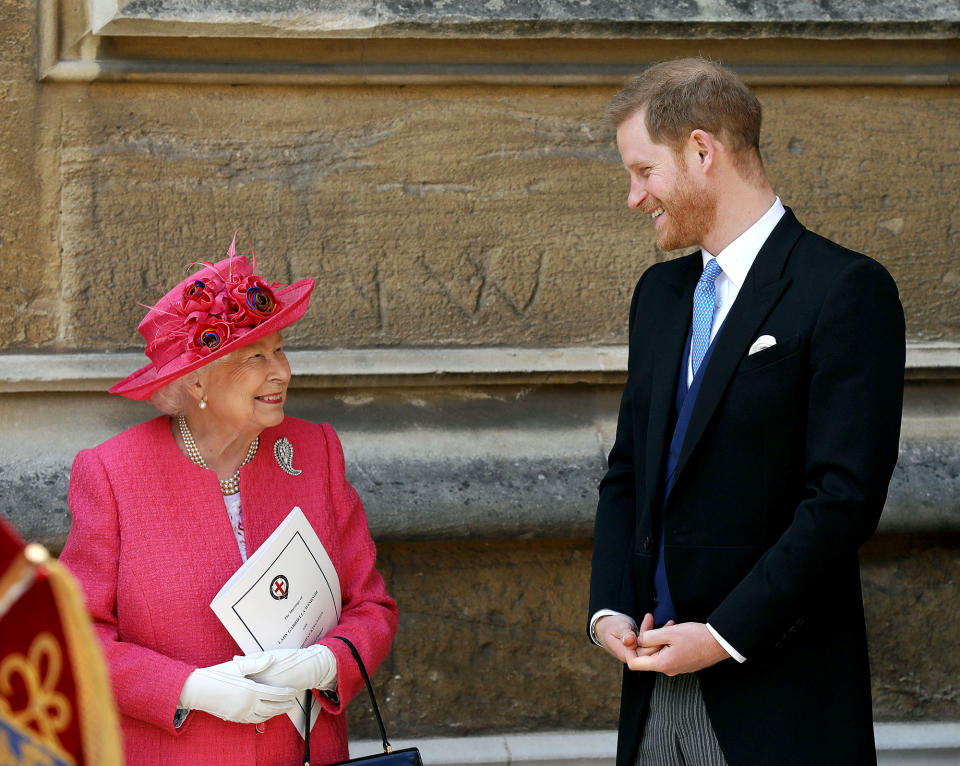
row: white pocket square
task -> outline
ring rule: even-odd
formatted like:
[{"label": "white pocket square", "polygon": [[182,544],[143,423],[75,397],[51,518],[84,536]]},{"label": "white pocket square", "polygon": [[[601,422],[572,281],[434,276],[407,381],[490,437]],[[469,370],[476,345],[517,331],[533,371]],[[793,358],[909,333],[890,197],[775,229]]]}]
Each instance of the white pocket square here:
[{"label": "white pocket square", "polygon": [[748,356],[752,355],[765,349],[775,346],[777,342],[774,336],[768,335],[763,335],[758,337],[751,346],[748,352]]}]

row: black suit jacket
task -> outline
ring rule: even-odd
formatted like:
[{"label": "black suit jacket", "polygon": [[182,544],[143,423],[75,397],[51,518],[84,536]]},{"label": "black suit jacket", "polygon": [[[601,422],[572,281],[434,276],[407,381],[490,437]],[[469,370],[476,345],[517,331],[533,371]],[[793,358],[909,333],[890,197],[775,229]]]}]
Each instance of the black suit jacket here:
[{"label": "black suit jacket", "polygon": [[[788,209],[761,249],[714,343],[664,510],[665,567],[679,620],[708,622],[748,660],[743,665],[727,660],[698,674],[707,709],[730,766],[875,764],[869,674],[857,550],[876,528],[898,452],[905,350],[903,313],[894,281],[880,264],[807,231]],[[640,619],[653,608],[653,579],[665,460],[674,424],[674,400],[702,257],[699,252],[651,267],[638,282],[631,305],[628,374],[608,471],[601,483],[595,530],[589,614],[608,607]],[[646,715],[653,675],[624,670],[617,765],[633,764]],[[747,350],[760,335],[774,335],[777,345],[749,356]]]}]

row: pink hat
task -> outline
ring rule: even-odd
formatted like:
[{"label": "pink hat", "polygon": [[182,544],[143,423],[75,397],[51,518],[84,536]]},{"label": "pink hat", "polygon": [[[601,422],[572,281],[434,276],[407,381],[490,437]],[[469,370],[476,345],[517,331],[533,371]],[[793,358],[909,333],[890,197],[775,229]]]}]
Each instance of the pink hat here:
[{"label": "pink hat", "polygon": [[314,279],[304,279],[290,285],[268,284],[252,271],[256,266],[255,254],[251,251],[254,263],[252,268],[244,256],[235,255],[235,235],[226,259],[214,264],[206,263],[205,267],[180,283],[150,308],[137,328],[147,343],[145,352],[152,362],[108,389],[112,393],[138,400],[146,400],[167,383],[299,320],[307,309]]}]

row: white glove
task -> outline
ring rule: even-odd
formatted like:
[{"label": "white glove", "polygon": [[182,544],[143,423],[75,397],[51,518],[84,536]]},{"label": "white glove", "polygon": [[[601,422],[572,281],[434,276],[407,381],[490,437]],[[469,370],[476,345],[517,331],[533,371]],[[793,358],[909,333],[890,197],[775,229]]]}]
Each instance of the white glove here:
[{"label": "white glove", "polygon": [[[298,690],[294,688],[273,686],[258,683],[244,676],[232,660],[218,665],[197,669],[188,676],[180,695],[178,707],[182,709],[204,711],[224,720],[241,723],[260,723],[297,707]],[[269,664],[269,658],[263,658],[259,664],[261,669]]]},{"label": "white glove", "polygon": [[[323,645],[312,645],[303,649],[274,649],[246,656],[235,656],[234,660],[241,674],[259,683],[293,688],[299,690],[315,689],[320,690],[332,690],[336,688],[337,674],[336,659],[331,650]],[[268,657],[271,661],[265,662]]]}]

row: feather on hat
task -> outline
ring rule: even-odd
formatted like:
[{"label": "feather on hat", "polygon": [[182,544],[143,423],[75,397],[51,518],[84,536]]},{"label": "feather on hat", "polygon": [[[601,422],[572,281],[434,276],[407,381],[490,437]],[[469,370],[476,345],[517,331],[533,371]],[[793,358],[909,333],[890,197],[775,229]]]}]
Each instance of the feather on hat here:
[{"label": "feather on hat", "polygon": [[161,387],[186,374],[299,320],[305,312],[315,283],[313,279],[305,279],[289,285],[267,283],[256,273],[256,258],[251,247],[252,266],[243,255],[236,255],[236,233],[225,259],[216,263],[204,263],[204,268],[185,279],[152,306],[137,328],[146,341],[145,352],[152,362],[110,387],[110,393],[145,401]]}]

